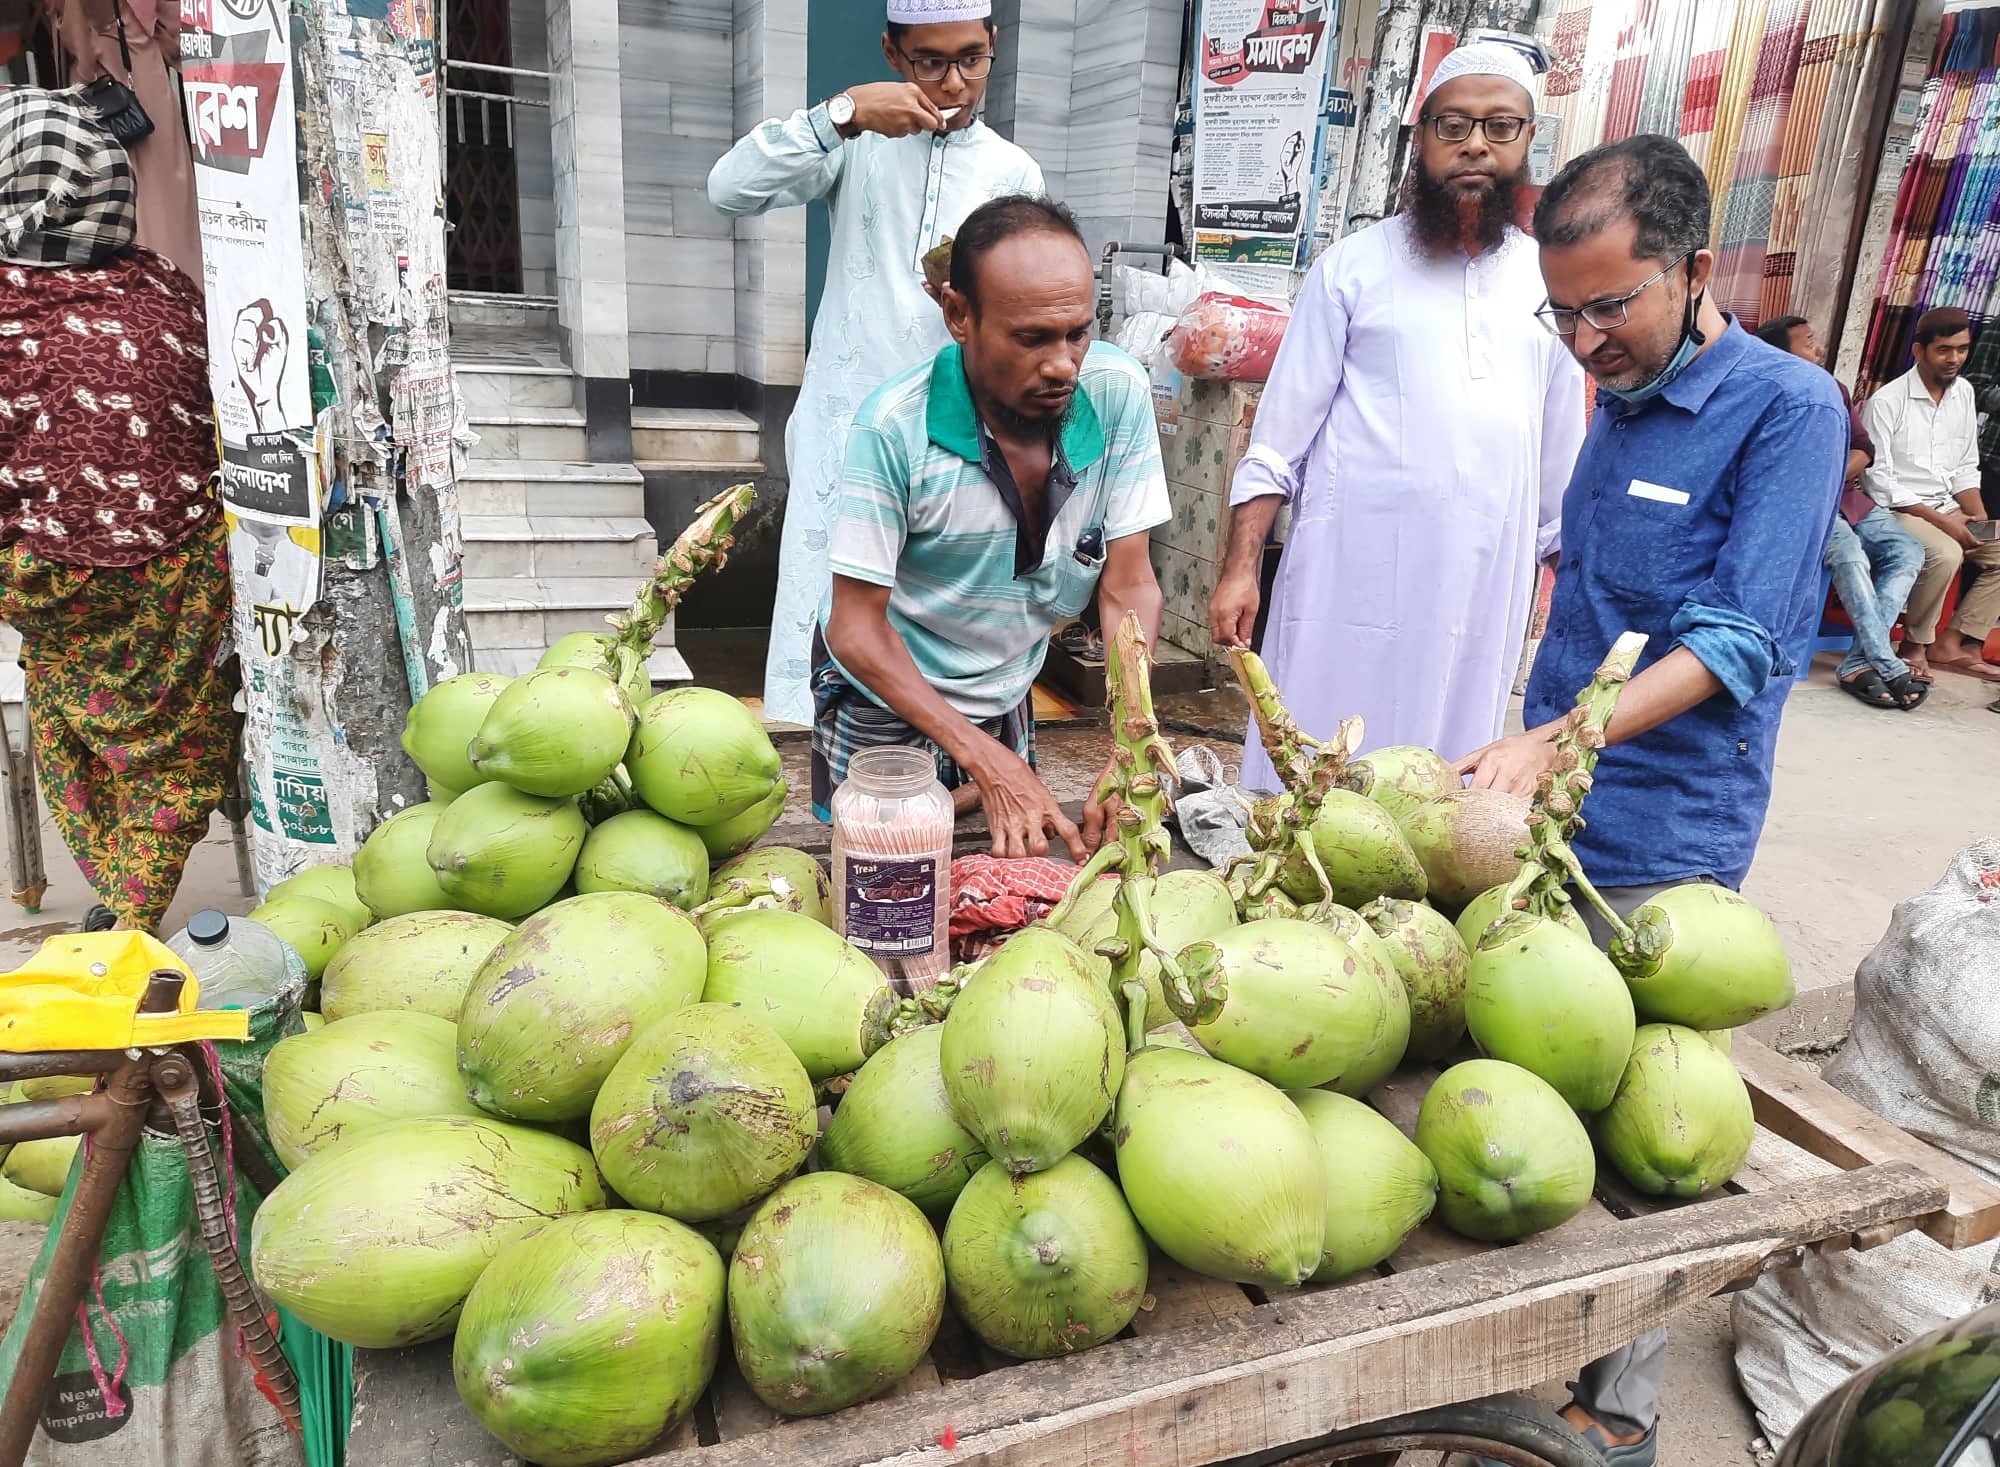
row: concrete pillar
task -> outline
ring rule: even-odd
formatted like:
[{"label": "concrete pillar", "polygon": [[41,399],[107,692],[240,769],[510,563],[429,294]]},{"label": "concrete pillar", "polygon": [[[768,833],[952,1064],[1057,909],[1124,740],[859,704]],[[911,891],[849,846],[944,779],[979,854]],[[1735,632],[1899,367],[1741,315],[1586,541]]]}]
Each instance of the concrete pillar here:
[{"label": "concrete pillar", "polygon": [[615,0],[549,0],[548,24],[559,334],[565,359],[578,378],[589,454],[594,461],[630,462],[632,457],[619,17]]},{"label": "concrete pillar", "polygon": [[[1185,12],[1181,0],[1104,0],[1076,6],[1070,53],[1066,156],[1061,187],[1079,217],[1094,250],[1113,240],[1156,242],[1164,238],[1172,132],[1178,91],[1181,36]],[[1023,20],[1037,56],[1043,48],[1032,17],[1038,0],[1022,0]],[[1020,117],[1032,115],[1025,94],[1016,103]]]}]

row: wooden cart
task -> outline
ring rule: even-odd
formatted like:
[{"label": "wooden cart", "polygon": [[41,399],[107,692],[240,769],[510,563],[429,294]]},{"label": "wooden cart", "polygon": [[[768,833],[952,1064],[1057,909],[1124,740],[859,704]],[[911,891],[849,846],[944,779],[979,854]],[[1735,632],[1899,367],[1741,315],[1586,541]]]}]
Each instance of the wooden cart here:
[{"label": "wooden cart", "polygon": [[[820,1419],[784,1421],[757,1402],[726,1357],[707,1399],[647,1467],[1191,1467],[1396,1461],[1398,1452],[1467,1452],[1523,1467],[1602,1467],[1545,1409],[1512,1394],[1560,1377],[1672,1320],[1677,1311],[1815,1250],[1867,1249],[1915,1228],[1956,1249],[2000,1235],[2000,1195],[1974,1172],[1860,1107],[1800,1067],[1739,1034],[1733,1055],[1751,1090],[1759,1125],[1749,1164],[1731,1186],[1692,1203],[1673,1205],[1638,1196],[1606,1174],[1591,1206],[1565,1226],[1515,1246],[1477,1245],[1427,1223],[1380,1269],[1338,1285],[1274,1294],[1197,1277],[1156,1255],[1148,1301],[1124,1338],[1067,1360],[1016,1364],[983,1349],[950,1315],[930,1354],[890,1397]],[[407,1352],[358,1352],[354,1467],[506,1467],[515,1462],[472,1424],[450,1386],[448,1343]],[[1433,1071],[1407,1069],[1371,1100],[1408,1131]]]}]

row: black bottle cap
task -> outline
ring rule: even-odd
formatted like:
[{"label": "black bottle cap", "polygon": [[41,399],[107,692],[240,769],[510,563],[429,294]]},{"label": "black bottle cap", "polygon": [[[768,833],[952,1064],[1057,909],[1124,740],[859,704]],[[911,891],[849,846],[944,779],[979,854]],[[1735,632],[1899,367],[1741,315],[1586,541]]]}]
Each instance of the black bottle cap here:
[{"label": "black bottle cap", "polygon": [[202,909],[190,918],[187,929],[189,937],[197,944],[205,947],[219,944],[228,937],[230,928],[227,916],[218,909]]}]

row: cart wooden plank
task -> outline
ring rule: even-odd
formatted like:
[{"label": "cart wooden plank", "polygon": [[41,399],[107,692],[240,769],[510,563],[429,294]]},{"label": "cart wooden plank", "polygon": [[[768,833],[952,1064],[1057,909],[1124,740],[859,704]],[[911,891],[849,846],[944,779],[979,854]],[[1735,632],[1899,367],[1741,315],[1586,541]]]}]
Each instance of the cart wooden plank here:
[{"label": "cart wooden plank", "polygon": [[[1771,1255],[1943,1206],[1948,1189],[1909,1163],[1888,1163],[1745,1196],[1729,1196],[1561,1240],[1545,1239],[1494,1252],[1477,1268],[1430,1269],[1266,1304],[1244,1314],[1114,1343],[1063,1361],[1031,1364],[708,1447],[646,1458],[648,1467],[909,1467],[948,1461],[955,1467],[1182,1467],[1303,1442],[1340,1428],[1542,1382],[1625,1343],[1682,1307],[1756,1270]],[[937,1446],[948,1432],[956,1445],[948,1455]]]},{"label": "cart wooden plank", "polygon": [[1749,1089],[1758,1124],[1836,1166],[1851,1168],[1892,1161],[1910,1162],[1947,1188],[1947,1206],[1921,1222],[1924,1231],[1945,1246],[1960,1250],[2000,1236],[2000,1191],[1975,1169],[1920,1141],[1740,1031],[1734,1036],[1732,1056]]}]

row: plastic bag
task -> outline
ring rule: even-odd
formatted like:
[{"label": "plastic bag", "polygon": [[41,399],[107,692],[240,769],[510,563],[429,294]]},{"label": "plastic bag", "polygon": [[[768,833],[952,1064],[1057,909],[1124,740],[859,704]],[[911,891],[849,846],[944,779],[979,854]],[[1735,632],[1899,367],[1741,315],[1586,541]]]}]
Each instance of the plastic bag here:
[{"label": "plastic bag", "polygon": [[[1847,1045],[1823,1072],[1827,1082],[1898,1126],[2000,1183],[2000,1011],[1992,1002],[1992,975],[2000,969],[2000,840],[1987,839],[1962,852],[1936,886],[1896,907],[1888,933],[1856,970],[1855,1020]],[[1807,1253],[1797,1267],[1766,1274],[1733,1302],[1737,1371],[1766,1433],[1775,1441],[1790,1433],[1806,1410],[1854,1371],[1955,1318],[2000,1299],[2000,1258],[1993,1242],[1955,1252],[1917,1233],[1867,1252]]]},{"label": "plastic bag", "polygon": [[1240,295],[1209,293],[1200,297],[1180,318],[1166,344],[1171,361],[1189,376],[1224,381],[1265,381],[1269,376],[1289,321],[1289,310]]}]

